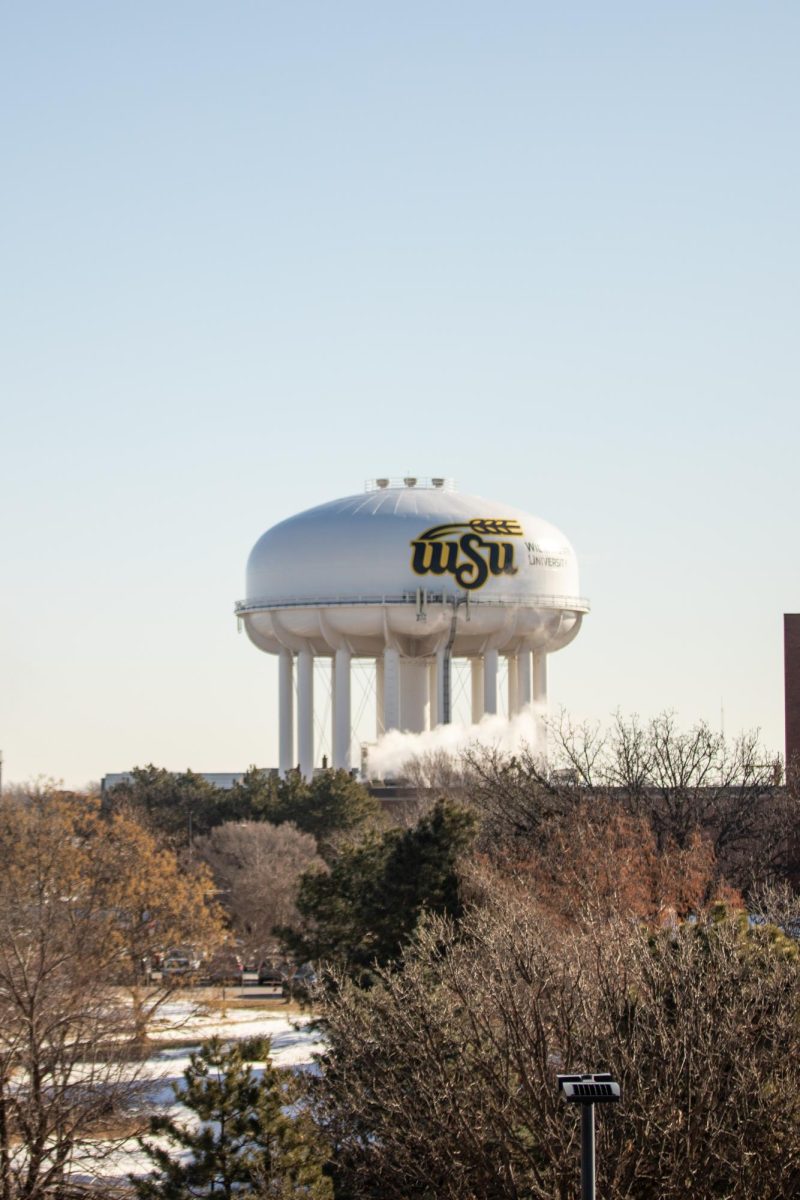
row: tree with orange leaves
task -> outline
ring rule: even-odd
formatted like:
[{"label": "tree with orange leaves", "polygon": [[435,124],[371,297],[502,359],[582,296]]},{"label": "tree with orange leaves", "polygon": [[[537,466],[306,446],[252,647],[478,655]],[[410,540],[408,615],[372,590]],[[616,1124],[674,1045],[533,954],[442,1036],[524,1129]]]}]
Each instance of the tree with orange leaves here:
[{"label": "tree with orange leaves", "polygon": [[207,955],[226,939],[222,911],[214,898],[216,890],[208,868],[202,864],[181,864],[173,851],[159,844],[158,840],[132,813],[116,812],[106,820],[99,819],[94,828],[95,852],[91,868],[107,905],[110,921],[110,943],[114,956],[113,976],[116,982],[128,988],[132,999],[137,1038],[144,1041],[151,1018],[174,990],[176,981],[165,979],[154,980],[151,968],[157,957],[174,947],[186,947]]},{"label": "tree with orange leaves", "polygon": [[723,899],[734,905],[740,903],[739,895],[718,878],[712,844],[696,830],[682,847],[670,841],[659,847],[648,820],[627,813],[608,797],[596,796],[589,802],[584,800],[559,817],[550,819],[529,851],[514,864],[499,862],[500,866],[526,881],[541,903],[565,917],[587,910],[609,914],[631,915],[652,925],[702,911],[712,900]]},{"label": "tree with orange leaves", "polygon": [[134,1006],[122,1003],[114,983],[140,988],[141,961],[156,945],[179,939],[212,940],[222,935],[222,925],[204,874],[184,874],[174,855],[160,849],[154,839],[128,816],[104,820],[95,801],[51,791],[36,790],[0,800],[0,1066],[0,1200],[32,1200],[60,1194],[78,1146],[84,1158],[98,1145],[91,1136],[128,1102],[136,1087],[135,1070],[123,1052],[126,1044],[141,1041],[158,996],[134,995]]}]

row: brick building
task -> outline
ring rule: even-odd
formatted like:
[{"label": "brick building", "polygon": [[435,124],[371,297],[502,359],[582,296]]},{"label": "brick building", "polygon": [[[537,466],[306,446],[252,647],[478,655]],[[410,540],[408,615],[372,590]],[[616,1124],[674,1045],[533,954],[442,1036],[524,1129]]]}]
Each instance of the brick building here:
[{"label": "brick building", "polygon": [[784,671],[785,693],[785,750],[787,771],[794,767],[795,772],[800,770],[800,614],[784,614]]}]

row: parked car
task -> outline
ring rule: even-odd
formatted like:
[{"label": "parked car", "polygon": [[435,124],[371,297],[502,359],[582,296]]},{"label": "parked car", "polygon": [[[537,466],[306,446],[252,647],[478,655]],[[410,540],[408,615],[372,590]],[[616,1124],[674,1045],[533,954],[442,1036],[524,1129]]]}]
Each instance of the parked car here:
[{"label": "parked car", "polygon": [[190,948],[180,947],[173,947],[162,954],[160,962],[152,973],[154,978],[159,976],[162,980],[173,977],[186,977],[186,982],[191,977],[195,977],[199,974],[201,967],[201,960],[198,954]]},{"label": "parked car", "polygon": [[286,963],[275,963],[269,960],[265,960],[259,965],[258,972],[258,982],[260,986],[273,986],[277,988],[282,987],[288,977],[289,969]]},{"label": "parked car", "polygon": [[202,973],[204,980],[210,984],[223,985],[241,985],[243,974],[243,962],[239,955],[230,951],[219,951],[203,966]]},{"label": "parked car", "polygon": [[285,981],[282,987],[283,995],[288,999],[296,1000],[302,1003],[311,1002],[319,992],[319,979],[314,965],[309,961],[297,967]]},{"label": "parked car", "polygon": [[176,955],[165,957],[161,965],[161,977],[188,976],[192,975],[195,969],[190,958],[186,956],[180,956]]}]

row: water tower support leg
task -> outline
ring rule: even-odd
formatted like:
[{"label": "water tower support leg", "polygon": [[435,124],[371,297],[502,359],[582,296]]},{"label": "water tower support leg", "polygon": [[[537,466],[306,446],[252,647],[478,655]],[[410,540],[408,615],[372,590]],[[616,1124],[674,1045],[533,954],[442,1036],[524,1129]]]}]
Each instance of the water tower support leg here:
[{"label": "water tower support leg", "polygon": [[535,704],[546,709],[547,703],[547,655],[543,652],[534,652],[533,657],[533,700]]},{"label": "water tower support leg", "polygon": [[[335,769],[336,737],[337,732],[336,715],[336,657],[335,652],[331,659],[330,676],[330,721],[331,725],[330,732],[331,741],[330,742],[331,750],[329,766]],[[323,758],[323,763],[327,762],[327,759]]]},{"label": "water tower support leg", "polygon": [[496,648],[485,651],[484,658],[484,711],[488,714],[496,714],[498,710],[498,690],[497,686],[498,672],[498,662],[499,656]]},{"label": "water tower support leg", "polygon": [[384,650],[383,663],[383,706],[384,726],[385,732],[400,728],[400,672],[399,655],[397,651],[388,647]]},{"label": "water tower support leg", "polygon": [[519,712],[518,684],[518,659],[517,655],[508,655],[507,662],[508,671],[507,676],[508,684],[507,713],[510,719]]},{"label": "water tower support leg", "polygon": [[435,728],[441,721],[441,700],[439,694],[438,680],[441,669],[440,655],[437,651],[437,656],[435,660],[428,664],[428,684],[430,727]]},{"label": "water tower support leg", "polygon": [[294,754],[294,718],[293,707],[294,703],[293,686],[294,665],[292,652],[283,647],[279,653],[279,768],[281,777],[285,777],[287,772],[295,765]]},{"label": "water tower support leg", "polygon": [[533,700],[536,721],[538,750],[544,754],[546,748],[547,687],[547,657],[545,652],[533,652]]},{"label": "water tower support leg", "polygon": [[517,657],[517,684],[519,711],[530,705],[532,697],[531,653],[527,650],[522,650]]},{"label": "water tower support leg", "polygon": [[478,724],[484,713],[484,664],[482,659],[476,658],[471,660],[471,719],[473,724]]},{"label": "water tower support leg", "polygon": [[376,738],[380,738],[385,733],[384,708],[384,662],[382,655],[375,658],[375,684],[376,706]]},{"label": "water tower support leg", "polygon": [[300,771],[304,778],[310,779],[313,773],[314,757],[314,734],[313,721],[314,717],[313,698],[313,655],[310,651],[304,650],[298,653],[298,751]]},{"label": "water tower support leg", "polygon": [[400,707],[401,726],[405,730],[417,733],[425,731],[428,727],[429,719],[428,672],[426,664],[417,660],[401,659],[400,666],[400,688],[401,692]]},{"label": "water tower support leg", "polygon": [[335,662],[333,696],[333,733],[333,768],[350,770],[351,718],[351,657],[348,649],[336,649]]}]

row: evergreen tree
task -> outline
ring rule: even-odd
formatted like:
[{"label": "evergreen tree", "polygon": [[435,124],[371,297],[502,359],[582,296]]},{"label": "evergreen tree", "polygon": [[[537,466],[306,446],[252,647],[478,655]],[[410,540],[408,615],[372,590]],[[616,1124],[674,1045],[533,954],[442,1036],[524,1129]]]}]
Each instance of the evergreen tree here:
[{"label": "evergreen tree", "polygon": [[315,837],[321,854],[327,859],[334,857],[337,835],[354,833],[379,822],[381,815],[380,803],[345,770],[328,770],[317,773],[312,780],[306,780],[297,771],[291,771],[282,780],[252,766],[228,793],[220,809],[226,820],[265,820],[275,824],[290,822],[303,832],[309,833]]},{"label": "evergreen tree", "polygon": [[189,845],[194,837],[205,834],[223,818],[220,808],[224,793],[202,776],[190,770],[180,773],[174,773],[150,764],[144,767],[133,767],[129,779],[118,784],[110,790],[106,799],[106,808],[112,812],[130,808],[156,832],[161,835],[175,848],[182,848]]},{"label": "evergreen tree", "polygon": [[[195,1200],[199,1197],[223,1197],[228,1200],[283,1200],[302,1196],[309,1200],[331,1200],[331,1182],[323,1175],[321,1149],[309,1119],[302,1111],[289,1118],[282,1109],[287,1100],[278,1071],[269,1063],[269,1038],[261,1040],[249,1049],[236,1045],[226,1046],[215,1037],[191,1055],[183,1086],[173,1085],[176,1097],[200,1122],[188,1124],[163,1115],[151,1118],[150,1134],[167,1138],[172,1145],[169,1150],[141,1139],[141,1144],[156,1169],[146,1179],[131,1177],[139,1200]],[[251,1056],[265,1059],[263,1074],[255,1075],[248,1060]]]},{"label": "evergreen tree", "polygon": [[315,775],[307,785],[306,794],[291,793],[284,782],[280,820],[294,822],[298,828],[316,837],[321,856],[332,858],[332,840],[339,834],[352,834],[379,823],[381,816],[380,802],[344,770],[328,770]]},{"label": "evergreen tree", "polygon": [[281,930],[286,945],[298,960],[330,959],[345,967],[356,978],[368,983],[372,964],[384,965],[398,958],[406,941],[410,938],[423,911],[446,914],[457,919],[461,915],[457,863],[474,839],[476,825],[472,813],[442,799],[412,829],[372,833],[358,843],[344,848],[326,873],[311,870],[302,877],[297,904],[303,923],[300,931]]},{"label": "evergreen tree", "polygon": [[105,803],[108,812],[132,810],[176,849],[188,847],[195,838],[205,836],[215,827],[229,821],[266,821],[277,825],[289,822],[316,839],[320,853],[327,859],[335,856],[339,836],[353,834],[381,821],[380,803],[345,770],[328,770],[320,772],[309,782],[296,771],[290,771],[284,779],[253,766],[229,789],[218,788],[196,772],[174,773],[151,764],[131,769],[129,779],[110,788]]},{"label": "evergreen tree", "polygon": [[218,807],[219,823],[246,821],[268,821],[275,824],[273,815],[276,805],[276,794],[281,782],[272,772],[251,765],[239,780],[235,781],[231,788],[222,793]]}]

